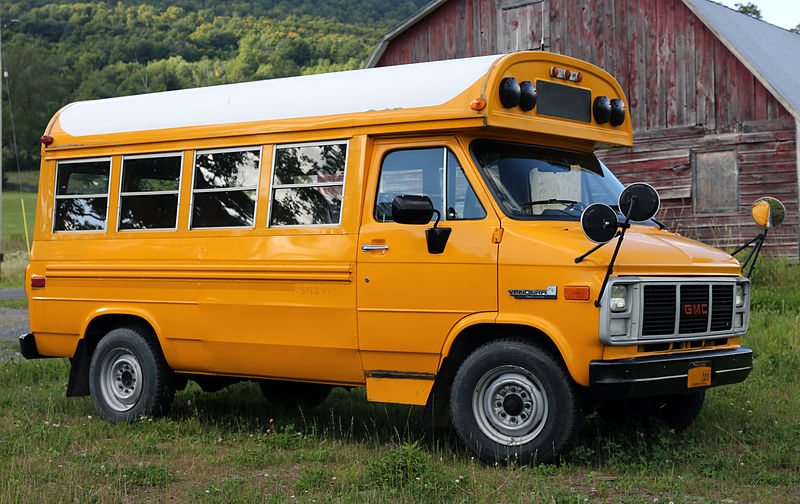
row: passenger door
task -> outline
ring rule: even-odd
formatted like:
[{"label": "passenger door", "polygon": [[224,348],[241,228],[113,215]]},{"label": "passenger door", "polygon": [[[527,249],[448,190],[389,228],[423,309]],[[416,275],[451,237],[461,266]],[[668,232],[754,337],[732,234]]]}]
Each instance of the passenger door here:
[{"label": "passenger door", "polygon": [[[359,239],[357,281],[359,343],[369,399],[423,404],[437,369],[443,345],[448,334],[459,321],[476,312],[497,312],[497,245],[494,238],[500,224],[464,153],[454,137],[427,140],[383,141],[374,145]],[[420,225],[397,224],[392,219],[391,204],[394,197],[401,194],[426,194],[442,214],[440,227],[448,227],[452,230],[443,254],[430,254],[427,247],[425,230],[434,224]],[[404,389],[394,384],[410,385]]]}]

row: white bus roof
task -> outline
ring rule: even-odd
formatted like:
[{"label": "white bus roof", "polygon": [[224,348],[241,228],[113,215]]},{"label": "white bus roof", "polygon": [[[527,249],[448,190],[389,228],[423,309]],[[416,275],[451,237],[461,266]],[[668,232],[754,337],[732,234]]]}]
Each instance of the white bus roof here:
[{"label": "white bus roof", "polygon": [[74,137],[165,129],[311,117],[385,110],[407,109],[442,105],[462,93],[485,75],[502,55],[488,56],[285,78],[138,95],[73,103],[61,109],[58,119],[62,131]]}]

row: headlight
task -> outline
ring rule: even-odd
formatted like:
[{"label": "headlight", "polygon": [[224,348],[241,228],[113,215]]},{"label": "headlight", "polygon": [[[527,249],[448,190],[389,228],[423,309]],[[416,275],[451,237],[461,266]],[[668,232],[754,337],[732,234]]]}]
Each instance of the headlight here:
[{"label": "headlight", "polygon": [[743,306],[745,302],[744,288],[742,284],[737,284],[735,288],[735,305],[737,308]]},{"label": "headlight", "polygon": [[612,312],[625,312],[628,308],[628,289],[627,285],[614,285],[611,289],[610,294],[609,307]]}]

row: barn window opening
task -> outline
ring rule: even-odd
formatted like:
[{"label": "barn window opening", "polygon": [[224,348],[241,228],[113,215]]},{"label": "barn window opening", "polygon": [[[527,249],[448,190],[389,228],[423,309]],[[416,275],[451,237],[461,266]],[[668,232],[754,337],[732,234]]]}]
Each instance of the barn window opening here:
[{"label": "barn window opening", "polygon": [[736,159],[736,151],[732,149],[706,152],[696,152],[692,154],[693,188],[692,192],[693,208],[695,213],[711,213],[738,212],[738,169]]}]

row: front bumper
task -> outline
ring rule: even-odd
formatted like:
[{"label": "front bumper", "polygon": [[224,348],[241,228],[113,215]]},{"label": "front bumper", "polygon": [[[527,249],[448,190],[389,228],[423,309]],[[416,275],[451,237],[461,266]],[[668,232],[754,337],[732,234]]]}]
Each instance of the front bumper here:
[{"label": "front bumper", "polygon": [[741,382],[747,377],[752,369],[752,350],[745,348],[737,348],[700,352],[691,352],[651,356],[610,361],[591,361],[589,369],[590,387],[593,399],[604,400],[629,399],[663,395],[675,395],[704,389],[709,387],[688,388],[688,373],[693,364],[700,362],[707,362],[712,370],[710,387]]}]

